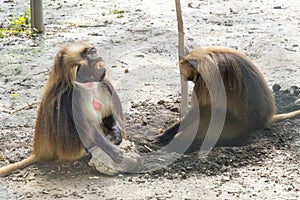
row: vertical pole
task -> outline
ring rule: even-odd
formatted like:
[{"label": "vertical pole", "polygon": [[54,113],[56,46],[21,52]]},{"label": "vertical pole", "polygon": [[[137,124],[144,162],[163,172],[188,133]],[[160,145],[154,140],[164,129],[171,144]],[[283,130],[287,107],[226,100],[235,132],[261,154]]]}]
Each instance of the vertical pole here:
[{"label": "vertical pole", "polygon": [[[176,10],[178,26],[178,56],[180,62],[183,59],[184,55],[184,36],[183,23],[181,7],[180,0],[175,0],[176,6]],[[182,117],[187,113],[188,109],[188,85],[186,80],[181,76],[181,117]]]},{"label": "vertical pole", "polygon": [[32,29],[35,29],[39,31],[40,32],[44,32],[43,15],[42,4],[42,0],[30,0],[31,18],[31,25]]}]

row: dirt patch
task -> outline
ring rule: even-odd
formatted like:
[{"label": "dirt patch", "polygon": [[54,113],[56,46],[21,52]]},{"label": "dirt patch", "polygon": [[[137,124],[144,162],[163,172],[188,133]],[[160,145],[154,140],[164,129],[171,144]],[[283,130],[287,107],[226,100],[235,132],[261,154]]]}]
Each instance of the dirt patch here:
[{"label": "dirt patch", "polygon": [[[298,157],[299,153],[295,147],[298,146],[293,143],[297,135],[294,129],[298,128],[297,120],[293,119],[277,123],[268,128],[258,131],[249,135],[247,141],[239,146],[215,147],[207,156],[199,158],[198,152],[184,155],[166,168],[152,172],[145,176],[152,178],[157,178],[163,176],[170,179],[179,178],[186,178],[195,175],[219,175],[230,170],[256,164],[263,163],[265,159],[272,157],[273,152],[279,150],[286,150],[295,149],[295,156]],[[178,114],[179,107],[175,102],[180,102],[176,100],[166,102],[162,100],[155,103],[150,103],[146,101],[139,103],[138,115],[135,113],[130,115],[130,119],[133,119],[130,124],[135,124],[135,126],[129,128],[129,130],[138,130],[135,134],[129,135],[129,139],[140,145],[138,146],[139,152],[151,152],[151,149],[149,150],[147,145],[152,146],[144,139],[153,137],[158,133],[150,134],[149,136],[149,130],[154,129],[157,127],[162,127],[161,123],[165,123],[166,127],[178,120]],[[298,93],[298,87],[294,86],[292,90],[279,91],[274,94],[276,101],[277,108],[279,113],[289,112],[300,108]],[[139,118],[138,116],[158,116],[154,122],[151,117],[149,121],[148,121],[143,118]],[[163,117],[159,115],[169,116],[169,120],[164,122],[158,121]],[[288,128],[284,128],[285,135],[283,132],[283,124],[288,124]],[[136,103],[132,106],[136,109]],[[298,104],[295,104],[296,99]]]}]

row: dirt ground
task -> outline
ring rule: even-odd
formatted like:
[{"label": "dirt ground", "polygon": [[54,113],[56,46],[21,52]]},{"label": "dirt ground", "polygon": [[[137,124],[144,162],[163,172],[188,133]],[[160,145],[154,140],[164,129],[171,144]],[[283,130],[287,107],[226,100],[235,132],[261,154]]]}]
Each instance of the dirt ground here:
[{"label": "dirt ground", "polygon": [[[21,160],[30,154],[37,108],[45,82],[55,53],[62,44],[73,41],[85,40],[95,45],[111,70],[111,78],[121,97],[126,116],[128,139],[135,142],[140,152],[148,152],[143,138],[153,136],[179,119],[180,88],[179,73],[177,65],[177,25],[174,1],[118,0],[67,0],[63,1],[43,0],[46,33],[33,39],[11,37],[0,40],[0,122],[0,166]],[[62,163],[55,162],[35,164],[0,180],[0,199],[231,199],[300,199],[300,117],[280,122],[250,135],[249,140],[240,146],[230,147],[216,147],[205,157],[200,158],[198,154],[184,155],[173,163],[161,169],[141,174],[123,174],[113,177],[104,176],[88,166],[89,157],[74,162]],[[293,0],[255,0],[249,1],[227,0],[181,0],[185,27],[185,44],[188,49],[200,46],[216,45],[233,47],[245,53],[254,61],[265,76],[270,88],[275,84],[280,84],[281,90],[274,93],[279,113],[300,109],[300,16],[300,3]],[[24,13],[30,1],[9,0],[0,2],[0,24],[12,15],[17,16]],[[124,11],[114,15],[114,11]]]}]

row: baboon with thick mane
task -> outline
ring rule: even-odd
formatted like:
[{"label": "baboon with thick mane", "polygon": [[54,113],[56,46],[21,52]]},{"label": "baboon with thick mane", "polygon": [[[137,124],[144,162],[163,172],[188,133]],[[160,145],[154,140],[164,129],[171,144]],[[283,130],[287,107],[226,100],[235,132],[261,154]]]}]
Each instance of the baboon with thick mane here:
[{"label": "baboon with thick mane", "polygon": [[[263,128],[273,123],[283,119],[294,117],[300,114],[300,110],[283,114],[276,114],[276,109],[273,95],[262,74],[252,62],[243,54],[233,49],[220,47],[204,47],[193,49],[180,63],[180,72],[186,80],[190,80],[194,83],[192,105],[189,111],[180,122],[173,125],[162,134],[155,138],[154,142],[160,145],[164,145],[171,141],[177,133],[182,132],[174,139],[183,140],[191,140],[185,131],[187,127],[191,125],[195,120],[199,120],[197,132],[189,151],[200,149],[201,144],[206,135],[211,120],[212,112],[212,107],[211,96],[207,84],[214,85],[214,78],[216,72],[220,74],[224,85],[227,103],[226,104],[225,122],[220,136],[217,143],[221,145],[228,144],[234,144],[236,140],[245,136],[249,133]],[[223,112],[218,109],[218,105],[214,105],[214,112]]]},{"label": "baboon with thick mane", "polygon": [[[27,158],[19,162],[0,168],[0,176],[4,176],[9,175],[12,171],[22,168],[39,161],[62,160],[75,160],[83,157],[86,153],[86,149],[91,148],[88,146],[84,146],[76,128],[74,120],[74,115],[79,120],[81,131],[90,136],[97,143],[102,145],[101,147],[114,161],[119,162],[122,160],[122,152],[106,138],[102,136],[102,128],[109,132],[114,143],[119,145],[126,136],[124,126],[122,109],[121,104],[112,86],[105,76],[106,72],[103,60],[98,55],[94,46],[81,42],[77,43],[65,45],[56,55],[54,59],[54,63],[49,75],[39,107],[35,127],[34,138],[32,154]],[[72,99],[74,90],[77,94],[76,99]],[[111,99],[114,95],[114,100]]]}]

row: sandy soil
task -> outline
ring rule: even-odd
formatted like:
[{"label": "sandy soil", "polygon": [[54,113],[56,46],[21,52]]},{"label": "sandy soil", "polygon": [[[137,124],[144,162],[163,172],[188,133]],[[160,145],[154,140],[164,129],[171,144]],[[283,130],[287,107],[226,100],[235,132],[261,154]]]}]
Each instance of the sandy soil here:
[{"label": "sandy soil", "polygon": [[[177,66],[177,26],[174,1],[152,0],[125,1],[68,0],[62,1],[44,0],[44,20],[46,24],[46,33],[36,39],[12,38],[1,39],[0,48],[0,112],[0,166],[23,159],[30,154],[36,111],[53,57],[59,46],[67,42],[78,40],[86,40],[95,45],[111,70],[111,78],[121,97],[126,116],[129,139],[137,144],[139,152],[147,152],[145,138],[154,135],[179,119],[180,84]],[[185,155],[175,162],[159,170],[141,174],[121,174],[115,177],[106,177],[88,166],[89,157],[74,162],[66,163],[53,162],[36,164],[0,180],[0,199],[193,199],[300,199],[300,175],[299,164],[300,152],[300,118],[283,121],[250,135],[248,142],[236,147],[215,147],[207,157],[200,158],[197,154]],[[300,4],[295,1],[279,0],[270,1],[264,0],[240,1],[234,0],[218,1],[206,0],[190,1],[182,0],[186,43],[188,49],[199,46],[216,45],[233,47],[245,53],[254,61],[265,76],[270,88],[276,83],[281,85],[282,89],[275,94],[278,111],[284,112],[299,108],[299,89],[291,86],[300,86]],[[5,17],[21,15],[29,5],[28,1],[13,0],[0,2],[0,23],[5,23]],[[114,9],[124,11],[123,15],[113,14]]]}]

